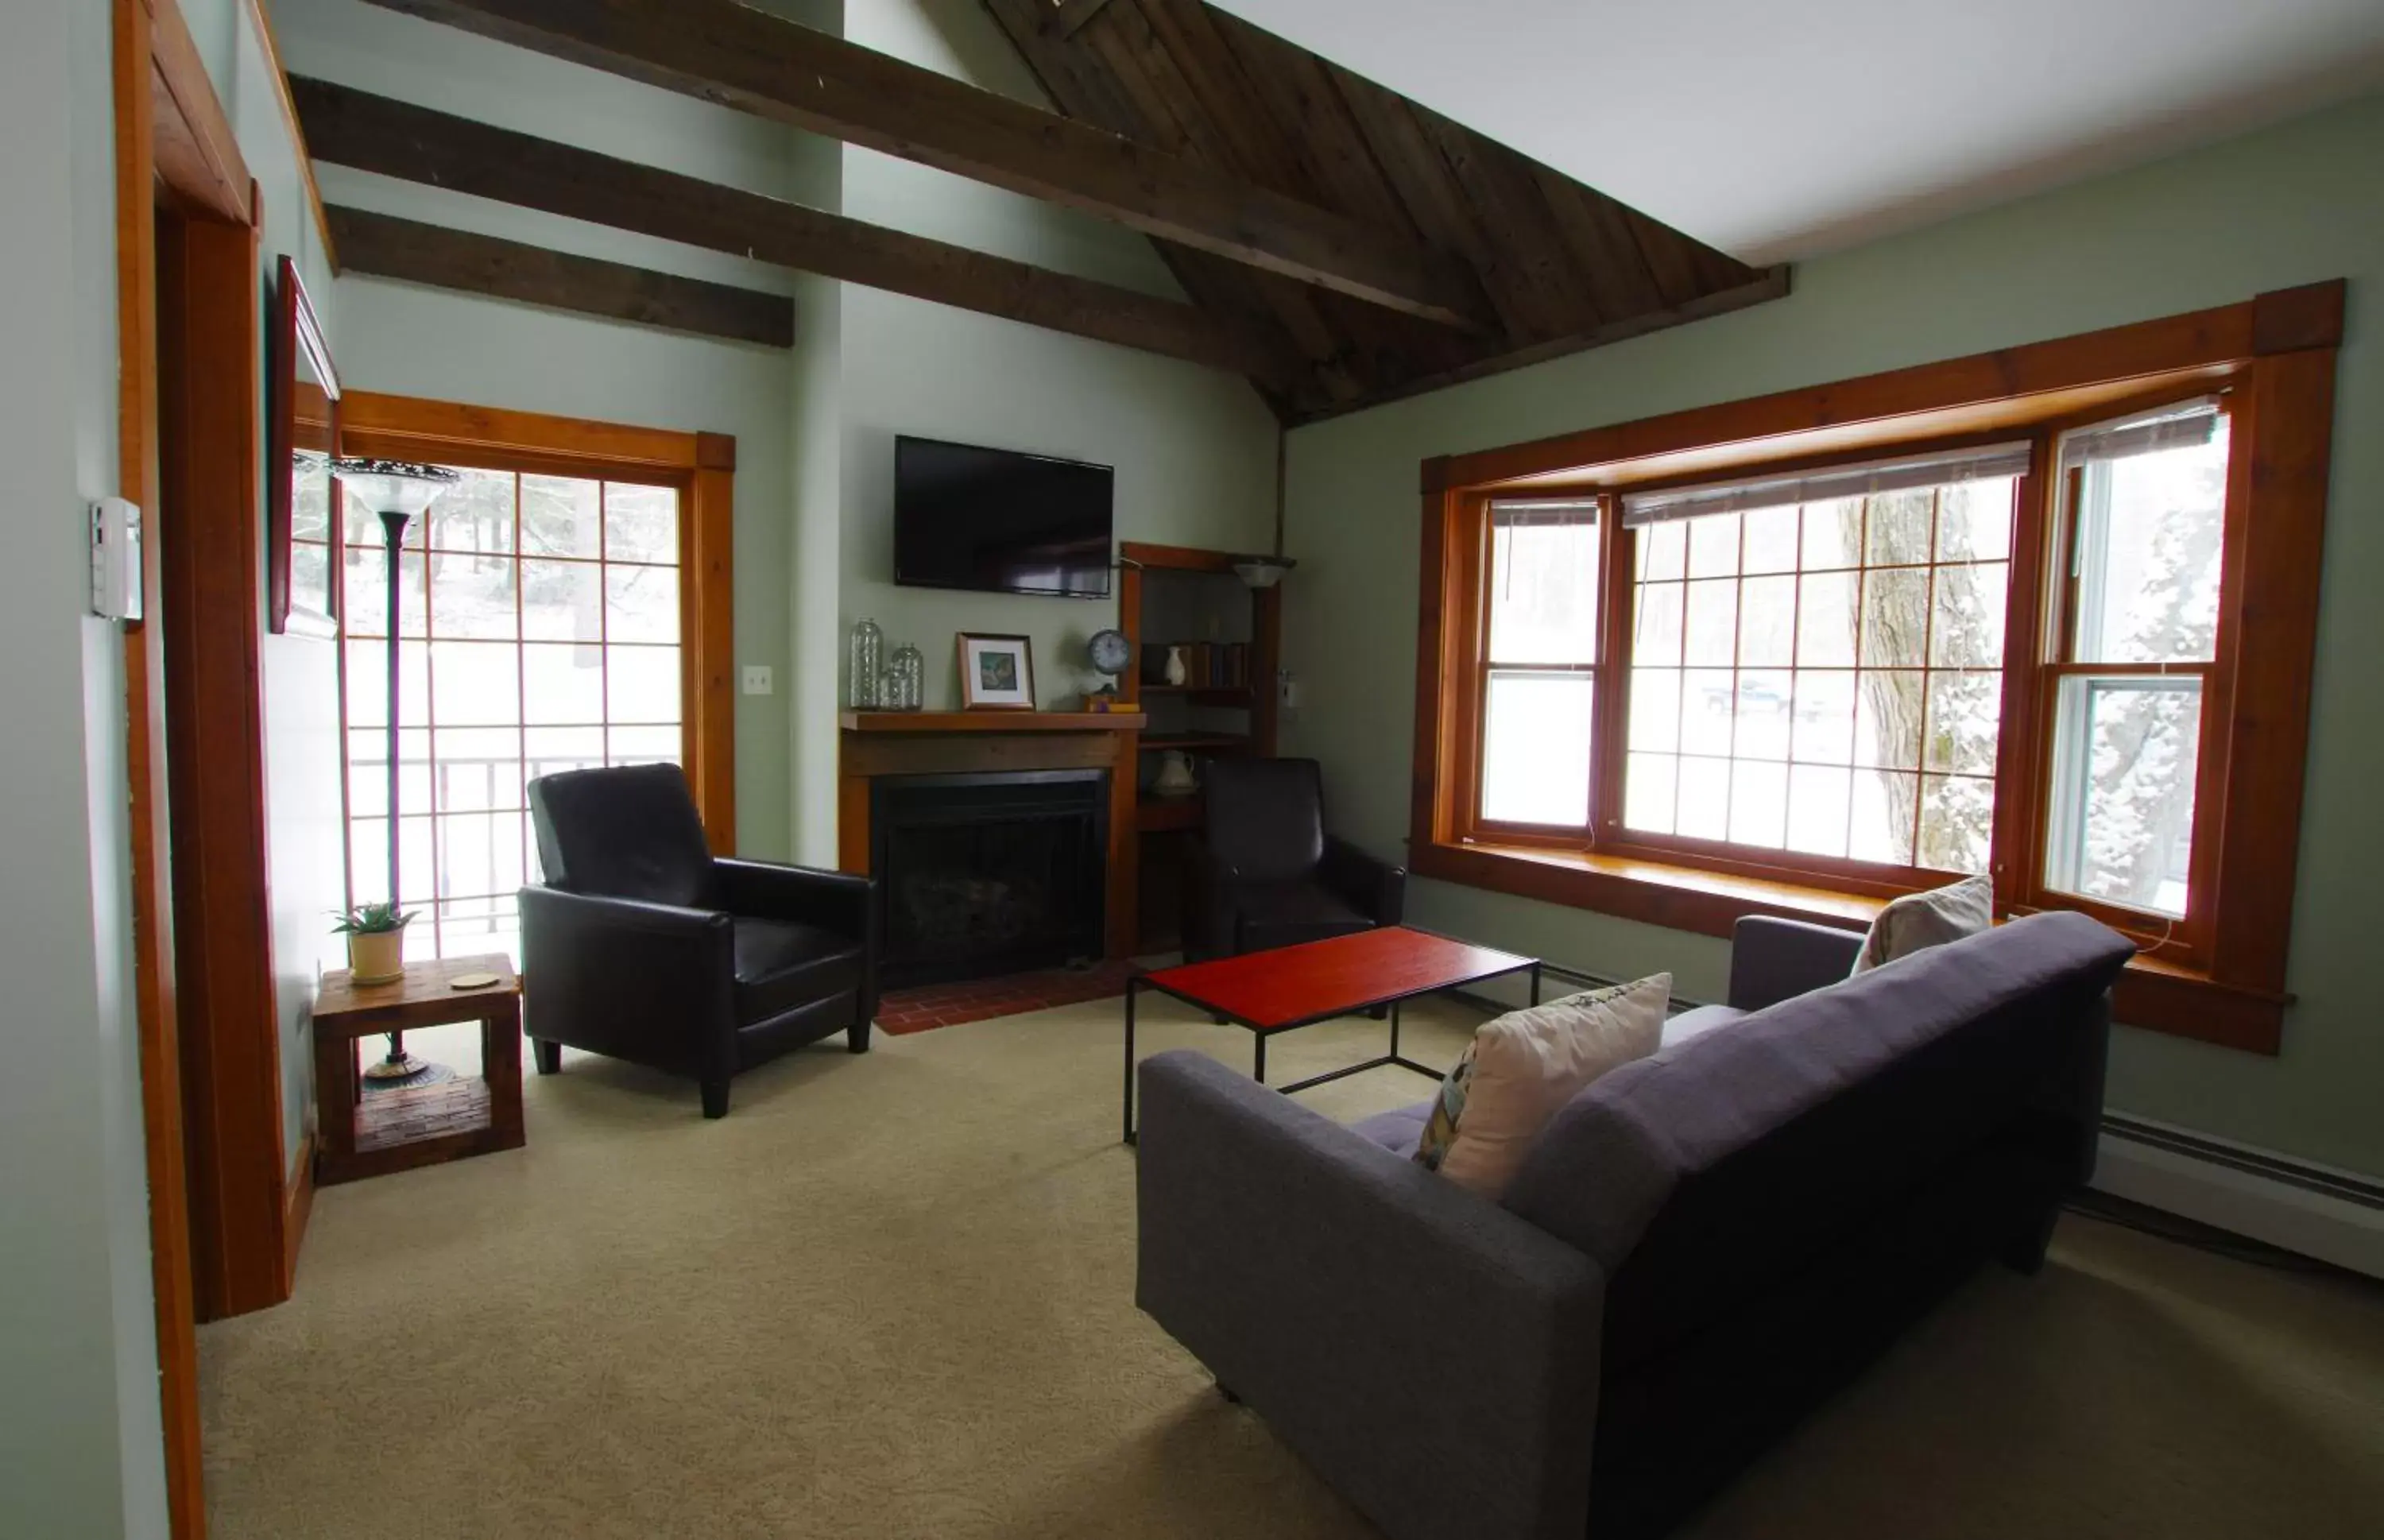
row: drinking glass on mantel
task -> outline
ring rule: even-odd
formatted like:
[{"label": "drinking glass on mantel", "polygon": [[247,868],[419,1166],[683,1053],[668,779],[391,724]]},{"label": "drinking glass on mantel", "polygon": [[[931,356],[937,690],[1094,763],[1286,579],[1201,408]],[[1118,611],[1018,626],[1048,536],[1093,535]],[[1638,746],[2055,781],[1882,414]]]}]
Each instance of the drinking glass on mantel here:
[{"label": "drinking glass on mantel", "polygon": [[883,706],[882,652],[884,640],[882,629],[871,619],[863,618],[853,626],[849,643],[848,686],[851,708],[857,711],[877,710]]}]

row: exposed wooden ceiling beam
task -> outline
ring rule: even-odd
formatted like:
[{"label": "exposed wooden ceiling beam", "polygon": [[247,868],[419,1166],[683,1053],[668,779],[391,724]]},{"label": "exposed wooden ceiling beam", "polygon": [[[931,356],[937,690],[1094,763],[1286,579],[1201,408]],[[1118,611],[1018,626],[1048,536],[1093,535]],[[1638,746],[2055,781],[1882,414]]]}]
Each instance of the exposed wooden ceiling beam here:
[{"label": "exposed wooden ceiling beam", "polygon": [[329,205],[325,212],[344,260],[344,270],[777,348],[792,347],[796,324],[794,301],[783,296],[565,253],[352,207]]},{"label": "exposed wooden ceiling beam", "polygon": [[1109,0],[1058,0],[1048,6],[1049,14],[1045,24],[1053,34],[1064,38],[1072,35],[1089,22],[1109,4]]},{"label": "exposed wooden ceiling beam", "polygon": [[1787,296],[1791,286],[1791,268],[1782,265],[1758,270],[1752,280],[1733,288],[1708,292],[1683,304],[1639,315],[1406,379],[1353,399],[1290,413],[1288,427],[1302,426],[1614,343]]},{"label": "exposed wooden ceiling beam", "polygon": [[369,0],[386,8],[426,18],[1069,206],[1161,237],[1415,316],[1468,329],[1484,324],[1488,311],[1473,271],[1455,257],[1243,180],[1220,168],[1159,150],[727,0]]},{"label": "exposed wooden ceiling beam", "polygon": [[765,262],[1265,379],[1281,379],[1279,364],[1226,337],[1206,315],[1192,305],[1048,269],[458,118],[321,81],[293,76],[290,81],[310,150],[320,160]]}]

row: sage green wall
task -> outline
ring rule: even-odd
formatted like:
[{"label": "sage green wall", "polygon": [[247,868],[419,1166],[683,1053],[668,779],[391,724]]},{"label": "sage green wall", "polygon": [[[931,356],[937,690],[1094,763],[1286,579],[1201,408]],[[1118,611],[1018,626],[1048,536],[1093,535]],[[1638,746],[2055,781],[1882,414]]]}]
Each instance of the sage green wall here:
[{"label": "sage green wall", "polygon": [[[792,370],[787,352],[349,274],[331,295],[333,352],[347,385],[354,388],[737,438],[735,636],[737,662],[771,664],[780,679],[772,695],[737,697],[738,848],[751,856],[780,859],[789,852],[788,695]],[[818,202],[816,141],[769,121],[353,0],[269,0],[279,44],[291,70],[775,196]],[[747,288],[790,293],[796,277],[776,267],[328,165],[318,169],[325,200]]]},{"label": "sage green wall", "polygon": [[[1113,465],[1119,539],[1249,549],[1271,538],[1275,424],[1253,391],[1240,378],[1123,348],[858,286],[820,282],[802,289],[806,339],[798,355],[795,616],[795,848],[800,860],[835,860],[835,703],[843,698],[842,661],[849,627],[874,617],[892,646],[907,640],[926,654],[926,706],[958,705],[954,634],[966,629],[1031,637],[1039,703],[1057,707],[1098,681],[1084,660],[1086,639],[1116,620],[1116,603],[900,588],[891,583],[894,439],[909,433]],[[857,218],[1171,297],[1181,294],[1147,240],[1071,211],[863,149],[842,148],[835,206]],[[872,0],[845,7],[844,33],[852,41],[992,90],[1049,106],[1005,36],[975,0]],[[834,558],[834,590],[823,592],[817,564]]]},{"label": "sage green wall", "polygon": [[[955,634],[962,629],[1031,637],[1038,704],[1057,708],[1099,682],[1084,656],[1089,634],[1117,622],[1116,602],[898,588],[891,582],[894,438],[905,433],[1113,465],[1118,539],[1251,549],[1270,538],[1275,423],[1242,379],[1160,356],[879,292],[848,287],[842,302],[843,618],[846,625],[869,615],[886,630],[888,646],[909,640],[925,652],[927,707],[959,705]],[[843,193],[847,215],[1120,285],[1182,297],[1148,240],[1072,211],[865,149],[846,149]],[[976,0],[879,0],[847,10],[851,40],[1003,94],[1049,106],[1006,36]]]},{"label": "sage green wall", "polygon": [[[1288,745],[1323,759],[1336,821],[1369,847],[1395,855],[1406,835],[1419,561],[1419,460],[2244,300],[2258,292],[2344,276],[2351,279],[2351,316],[2341,360],[2316,695],[2290,981],[2299,998],[2274,1061],[2125,1028],[2115,1038],[2108,1102],[2116,1109],[2359,1172],[2384,1174],[2384,1037],[2376,1003],[2374,872],[2384,860],[2384,815],[2372,782],[2384,755],[2384,715],[2373,673],[2384,643],[2384,437],[2377,429],[2384,400],[2384,97],[2373,97],[2225,143],[1801,265],[1787,300],[1296,431],[1290,441],[1289,549],[1301,564],[1287,590],[1287,658],[1305,684],[1302,708],[1285,727]],[[1410,900],[1419,922],[1610,975],[1674,969],[1683,993],[1718,998],[1727,952],[1720,941],[1439,883],[1421,882]]]}]

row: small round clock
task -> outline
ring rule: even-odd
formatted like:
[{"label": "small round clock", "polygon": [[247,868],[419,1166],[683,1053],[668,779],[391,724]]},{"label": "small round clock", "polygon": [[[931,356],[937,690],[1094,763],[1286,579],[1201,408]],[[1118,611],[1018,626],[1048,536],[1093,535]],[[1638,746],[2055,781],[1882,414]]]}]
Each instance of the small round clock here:
[{"label": "small round clock", "polygon": [[1131,644],[1124,634],[1114,629],[1103,629],[1094,634],[1088,640],[1088,652],[1093,667],[1099,672],[1112,676],[1122,676],[1132,661]]}]

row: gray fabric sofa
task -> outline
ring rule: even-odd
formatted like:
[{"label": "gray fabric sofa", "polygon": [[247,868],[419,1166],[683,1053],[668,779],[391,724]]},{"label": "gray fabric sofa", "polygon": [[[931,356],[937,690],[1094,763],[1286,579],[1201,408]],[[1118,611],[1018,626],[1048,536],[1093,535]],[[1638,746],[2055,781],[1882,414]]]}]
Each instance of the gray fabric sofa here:
[{"label": "gray fabric sofa", "polygon": [[2037,1267],[2065,1197],[2090,1175],[2100,1109],[2109,988],[2133,950],[2122,937],[2080,915],[2032,916],[1845,980],[1856,937],[1775,921],[1743,920],[1734,940],[1731,1004],[1677,1017],[1662,1050],[1602,1078],[1558,1112],[1501,1203],[1492,1203],[1412,1163],[1417,1109],[1344,1127],[1196,1052],[1163,1053],[1142,1064],[1137,1302],[1392,1540],[1609,1540],[1667,1532],[1985,1261]]}]

